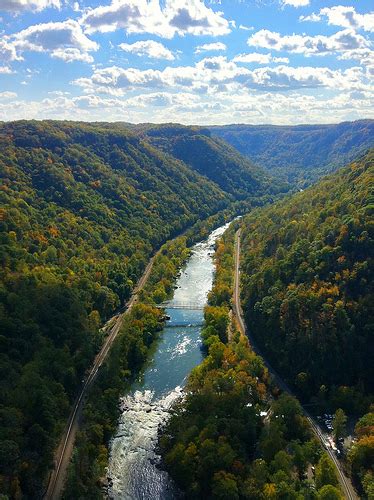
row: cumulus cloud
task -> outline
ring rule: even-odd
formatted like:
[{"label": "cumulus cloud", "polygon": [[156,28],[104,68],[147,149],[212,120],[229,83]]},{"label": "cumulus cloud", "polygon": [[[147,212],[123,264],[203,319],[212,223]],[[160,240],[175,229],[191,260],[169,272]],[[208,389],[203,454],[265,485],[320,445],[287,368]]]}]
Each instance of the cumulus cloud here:
[{"label": "cumulus cloud", "polygon": [[335,87],[339,81],[342,86],[344,83],[344,79],[339,71],[333,71],[328,68],[304,67],[299,67],[279,66],[275,68],[258,68],[253,71],[251,75],[252,82],[248,83],[256,88],[273,89],[294,89],[307,88],[330,87]]},{"label": "cumulus cloud", "polygon": [[292,6],[295,7],[299,7],[308,6],[310,2],[309,0],[282,0],[282,5]]},{"label": "cumulus cloud", "polygon": [[374,67],[374,51],[369,49],[357,49],[355,50],[347,51],[340,55],[337,59],[344,60],[354,60],[359,61],[359,64],[368,68],[370,67]]},{"label": "cumulus cloud", "polygon": [[0,74],[12,74],[13,72],[9,64],[14,61],[20,61],[24,59],[21,56],[17,51],[15,46],[10,40],[9,42],[9,37],[4,37],[4,39],[0,40]]},{"label": "cumulus cloud", "polygon": [[196,103],[196,95],[188,93],[182,93],[158,92],[154,93],[142,94],[126,99],[126,106],[130,107],[139,108],[147,108],[150,106],[158,107],[173,106],[190,106]]},{"label": "cumulus cloud", "polygon": [[286,57],[272,57],[271,53],[265,54],[254,52],[252,53],[245,53],[237,55],[233,59],[234,62],[247,63],[268,64],[272,62],[277,63],[289,63],[289,59]]},{"label": "cumulus cloud", "polygon": [[0,92],[0,98],[1,100],[5,100],[12,99],[17,97],[17,94],[15,92],[5,91],[4,92]]},{"label": "cumulus cloud", "polygon": [[60,0],[1,0],[0,11],[7,11],[13,13],[18,13],[26,11],[35,11],[37,12],[49,7],[53,7],[59,9],[61,8],[61,4]]},{"label": "cumulus cloud", "polygon": [[119,48],[127,52],[135,54],[139,56],[145,56],[150,58],[159,59],[174,60],[175,58],[172,52],[163,45],[162,43],[151,40],[144,41],[139,41],[131,44],[123,43],[119,44]]},{"label": "cumulus cloud", "polygon": [[52,51],[51,54],[52,57],[60,59],[68,63],[75,61],[79,61],[89,63],[93,63],[94,61],[93,57],[86,52],[82,52],[76,48],[59,48]]},{"label": "cumulus cloud", "polygon": [[282,65],[271,67],[256,68],[252,70],[239,65],[223,56],[217,56],[204,59],[192,66],[166,67],[163,71],[150,69],[142,70],[135,68],[122,68],[115,66],[104,68],[96,68],[91,76],[75,80],[73,83],[83,88],[84,92],[88,94],[107,94],[115,96],[124,96],[127,92],[143,89],[160,92],[171,91],[187,91],[202,95],[231,94],[250,89],[255,90],[289,91],[294,89],[323,87],[335,89],[366,90],[370,89],[369,78],[361,67],[350,68],[344,71],[331,69],[324,67],[293,67]]},{"label": "cumulus cloud", "polygon": [[374,109],[373,94],[364,90],[331,90],[328,98],[320,93],[313,95],[306,95],[293,89],[289,93],[251,90],[245,90],[228,94],[217,93],[213,95],[196,94],[189,92],[161,92],[141,93],[135,96],[122,98],[90,94],[73,97],[62,95],[58,95],[37,101],[24,101],[15,97],[0,99],[0,120],[20,119],[25,117],[39,119],[48,118],[69,119],[73,115],[79,115],[80,119],[93,121],[98,120],[140,122],[150,121],[165,122],[170,121],[170,115],[176,120],[188,124],[224,124],[233,119],[239,122],[248,122],[284,124],[294,124],[302,115],[304,123],[316,123],[331,122],[331,110],[334,110],[334,118],[336,122],[353,119],[360,117],[374,118]]},{"label": "cumulus cloud", "polygon": [[87,52],[98,50],[99,46],[97,43],[89,39],[83,32],[81,27],[77,21],[71,20],[67,20],[63,22],[53,22],[35,25],[29,27],[17,33],[13,37],[14,40],[13,45],[20,51],[30,51],[51,53],[52,57],[56,57],[68,62],[75,61],[93,62],[93,58]]},{"label": "cumulus cloud", "polygon": [[301,15],[299,18],[300,21],[303,22],[307,21],[312,22],[317,22],[321,20],[321,18],[318,14],[314,13],[313,13],[309,15]]},{"label": "cumulus cloud", "polygon": [[328,24],[357,30],[358,29],[362,29],[365,31],[374,32],[374,12],[363,14],[357,13],[354,7],[335,6],[330,8],[328,7],[321,9],[318,14],[314,13],[308,16],[300,16],[300,21],[306,21],[317,22],[327,18]]},{"label": "cumulus cloud", "polygon": [[2,39],[4,40],[0,40],[0,62],[7,63],[11,62],[12,61],[22,60],[22,58],[17,52],[15,45],[7,39]]},{"label": "cumulus cloud", "polygon": [[223,16],[223,12],[215,12],[204,4],[203,0],[165,0],[165,6],[161,6],[159,0],[147,1],[149,0],[113,0],[109,6],[101,6],[88,10],[81,19],[87,33],[100,32],[111,32],[122,28],[128,33],[148,33],[167,38],[172,38],[175,34],[207,35],[217,36],[226,34],[230,32],[229,22]]},{"label": "cumulus cloud", "polygon": [[281,51],[304,54],[307,56],[314,55],[323,55],[334,52],[338,52],[369,47],[370,43],[366,38],[352,30],[348,29],[340,31],[330,36],[320,35],[313,36],[303,35],[281,35],[280,33],[262,29],[250,37],[247,42],[249,46],[252,46]]},{"label": "cumulus cloud", "polygon": [[224,43],[220,42],[216,42],[214,43],[209,43],[197,46],[194,52],[197,54],[200,53],[210,51],[225,51],[227,47]]}]

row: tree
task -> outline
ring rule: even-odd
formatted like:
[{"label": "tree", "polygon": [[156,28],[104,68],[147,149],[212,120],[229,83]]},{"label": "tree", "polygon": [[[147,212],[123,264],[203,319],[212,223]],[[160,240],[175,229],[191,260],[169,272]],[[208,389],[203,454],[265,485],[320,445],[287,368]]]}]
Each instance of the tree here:
[{"label": "tree", "polygon": [[212,491],[213,497],[219,500],[235,500],[239,499],[239,495],[237,482],[235,476],[231,474],[224,471],[220,471],[214,474],[212,484]]},{"label": "tree", "polygon": [[284,446],[286,442],[285,438],[284,440],[283,426],[275,420],[274,422],[270,422],[268,428],[263,430],[260,441],[260,447],[261,453],[264,458],[267,462],[271,461],[277,452],[281,450]]},{"label": "tree", "polygon": [[346,426],[347,418],[343,410],[339,408],[336,411],[333,418],[333,429],[335,441],[346,436]]},{"label": "tree", "polygon": [[264,495],[265,499],[275,499],[276,497],[276,485],[273,483],[266,483],[264,487]]},{"label": "tree", "polygon": [[339,489],[331,485],[324,485],[318,492],[318,500],[343,500],[344,498]]},{"label": "tree", "polygon": [[291,456],[290,456],[286,451],[282,450],[278,452],[277,453],[274,458],[270,465],[273,472],[282,471],[288,474],[290,473],[292,460]]},{"label": "tree", "polygon": [[319,489],[326,485],[338,486],[338,478],[336,472],[335,465],[325,452],[320,459],[318,464],[317,464],[315,477],[316,479],[316,485],[317,489]]},{"label": "tree", "polygon": [[362,470],[369,470],[374,462],[374,434],[364,436],[355,443],[352,447],[349,453],[349,460],[351,464],[352,472],[355,474],[360,474]]},{"label": "tree", "polygon": [[251,470],[251,477],[255,482],[256,486],[261,490],[264,486],[266,482],[268,475],[268,468],[266,462],[262,459],[257,459],[252,463]]},{"label": "tree", "polygon": [[368,499],[370,499],[374,498],[374,476],[373,472],[369,471],[364,476],[362,483],[363,483],[363,487]]}]

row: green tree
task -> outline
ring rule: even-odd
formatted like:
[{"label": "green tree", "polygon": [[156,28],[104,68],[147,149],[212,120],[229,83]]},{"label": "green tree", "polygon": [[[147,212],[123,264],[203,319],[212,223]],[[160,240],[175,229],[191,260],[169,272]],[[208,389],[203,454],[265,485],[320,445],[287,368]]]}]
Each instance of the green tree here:
[{"label": "green tree", "polygon": [[212,494],[214,499],[221,500],[239,500],[239,494],[238,487],[236,479],[234,475],[224,471],[220,471],[214,474],[212,484]]},{"label": "green tree", "polygon": [[282,471],[288,475],[289,474],[291,470],[292,460],[291,456],[285,451],[281,449],[275,456],[273,460],[270,465],[271,469],[273,472]]},{"label": "green tree", "polygon": [[343,500],[344,498],[339,489],[329,484],[324,486],[318,491],[318,500]]},{"label": "green tree", "polygon": [[315,476],[316,484],[317,489],[319,489],[326,485],[338,486],[338,479],[335,466],[332,461],[325,452],[321,457],[317,465],[316,470]]}]

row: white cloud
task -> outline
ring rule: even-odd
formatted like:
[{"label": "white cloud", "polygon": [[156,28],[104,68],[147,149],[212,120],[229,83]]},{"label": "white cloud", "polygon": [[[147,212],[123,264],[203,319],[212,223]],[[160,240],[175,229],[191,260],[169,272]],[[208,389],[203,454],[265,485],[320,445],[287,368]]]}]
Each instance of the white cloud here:
[{"label": "white cloud", "polygon": [[60,96],[70,95],[70,92],[66,92],[65,90],[65,92],[60,90],[55,90],[53,91],[49,91],[48,93],[49,95]]},{"label": "white cloud", "polygon": [[37,12],[49,7],[53,7],[59,9],[61,8],[61,4],[60,0],[1,0],[0,11],[7,11],[13,13],[17,13],[27,11],[35,11]]},{"label": "white cloud", "polygon": [[92,56],[85,52],[81,52],[78,48],[59,48],[51,51],[51,57],[58,58],[68,63],[75,61],[77,61],[89,63],[93,63],[94,60]]},{"label": "white cloud", "polygon": [[165,14],[169,24],[176,29],[177,33],[181,35],[187,34],[198,35],[208,35],[215,36],[227,34],[231,31],[229,27],[229,23],[223,16],[223,12],[215,12],[211,9],[205,6],[204,0],[166,0]]},{"label": "white cloud", "polygon": [[347,51],[340,55],[337,59],[344,60],[355,60],[359,61],[359,64],[366,67],[374,67],[374,51],[369,49],[357,49],[355,50]]},{"label": "white cloud", "polygon": [[10,67],[6,66],[0,66],[0,74],[12,74],[12,71]]},{"label": "white cloud", "polygon": [[251,75],[252,82],[248,82],[249,86],[253,86],[257,88],[261,88],[277,90],[284,89],[316,88],[321,87],[330,87],[334,88],[338,85],[341,86],[337,88],[344,88],[347,84],[346,80],[340,71],[333,71],[328,68],[312,67],[299,67],[279,66],[274,68],[264,67],[266,68],[258,68],[253,71]]},{"label": "white cloud", "polygon": [[271,54],[251,53],[247,53],[243,54],[240,54],[234,57],[233,60],[234,62],[247,63],[251,63],[266,64],[270,63],[271,59]]},{"label": "white cloud", "polygon": [[125,101],[127,106],[137,108],[141,107],[146,108],[150,106],[160,107],[171,106],[190,106],[196,103],[196,95],[187,93],[181,93],[160,92],[156,93],[141,94],[130,98]]},{"label": "white cloud", "polygon": [[95,121],[162,122],[170,122],[170,115],[176,121],[188,124],[224,124],[232,122],[290,124],[300,123],[301,116],[303,123],[332,123],[331,109],[334,111],[333,120],[337,122],[361,118],[374,118],[374,107],[373,94],[364,90],[332,90],[328,98],[322,94],[306,95],[295,90],[286,93],[250,90],[244,89],[236,93],[199,95],[189,92],[163,92],[141,93],[135,96],[120,98],[90,94],[74,97],[63,95],[58,95],[37,101],[26,101],[13,97],[0,101],[0,120],[29,118],[42,119],[48,118],[61,119],[71,119],[71,116],[79,116],[80,120]]},{"label": "white cloud", "polygon": [[82,51],[90,51],[98,49],[98,44],[87,37],[83,32],[77,21],[71,20],[67,20],[62,22],[53,22],[35,25],[29,27],[15,34],[14,37],[17,46],[24,50],[44,51],[55,50],[61,48],[76,48]]},{"label": "white cloud", "polygon": [[322,55],[334,52],[338,52],[368,47],[370,44],[366,38],[352,30],[348,29],[340,31],[330,36],[320,35],[313,36],[303,35],[282,35],[276,32],[272,32],[266,29],[262,29],[250,37],[247,42],[249,46],[253,46],[275,50],[308,55]]},{"label": "white cloud", "polygon": [[301,15],[299,18],[300,21],[303,22],[307,21],[312,22],[317,22],[321,20],[321,18],[318,14],[312,13],[312,14],[304,16],[305,15]]},{"label": "white cloud", "polygon": [[78,1],[75,1],[73,4],[73,11],[76,12],[82,12],[82,10]]},{"label": "white cloud", "polygon": [[235,94],[247,89],[258,90],[287,91],[303,88],[320,88],[359,90],[365,91],[370,90],[370,76],[360,67],[350,68],[344,71],[331,69],[324,67],[293,67],[282,65],[271,67],[256,68],[252,70],[238,65],[233,61],[228,61],[226,57],[219,56],[204,59],[192,66],[166,67],[163,71],[150,69],[142,70],[135,68],[122,68],[115,66],[104,68],[96,68],[90,78],[80,78],[73,83],[83,88],[84,92],[88,94],[107,94],[119,97],[124,95],[128,92],[143,89],[160,92],[185,90],[200,95]]},{"label": "white cloud", "polygon": [[17,97],[17,94],[15,92],[5,91],[4,92],[0,92],[0,100],[6,100],[13,99]]},{"label": "white cloud", "polygon": [[225,44],[221,42],[216,42],[212,43],[209,43],[197,46],[194,52],[196,54],[209,51],[225,51],[227,48]]},{"label": "white cloud", "polygon": [[7,39],[2,39],[4,40],[0,40],[0,62],[4,62],[7,63],[13,61],[18,61],[22,60],[22,58],[17,52],[15,45]]},{"label": "white cloud", "polygon": [[113,0],[109,6],[101,6],[88,10],[83,16],[81,21],[88,33],[98,32],[111,32],[122,28],[128,33],[148,33],[167,38],[172,38],[175,34],[207,35],[217,36],[226,34],[230,32],[229,22],[223,16],[223,12],[215,12],[210,8],[206,7],[202,0],[166,0],[163,9],[158,0]]},{"label": "white cloud", "polygon": [[240,24],[239,27],[239,29],[247,31],[253,31],[254,29],[254,27],[252,26],[247,26]]},{"label": "white cloud", "polygon": [[97,43],[89,39],[83,32],[81,27],[76,20],[67,20],[63,22],[53,22],[35,25],[29,27],[13,35],[14,45],[19,51],[33,51],[50,53],[52,57],[56,57],[68,62],[75,61],[92,62],[93,58],[87,52],[98,50],[99,46]]},{"label": "white cloud", "polygon": [[268,64],[272,62],[277,63],[289,63],[289,59],[286,57],[272,57],[270,53],[266,54],[263,54],[255,52],[253,53],[245,53],[237,55],[233,58],[233,62],[245,63],[249,63]]},{"label": "white cloud", "polygon": [[289,64],[290,61],[289,60],[287,57],[272,57],[272,62],[282,64]]},{"label": "white cloud", "polygon": [[308,6],[310,2],[309,0],[282,0],[282,5],[286,5],[296,7],[296,8],[299,7]]},{"label": "white cloud", "polygon": [[118,47],[127,52],[133,53],[139,56],[146,56],[150,58],[172,60],[176,59],[175,58],[172,52],[163,45],[162,43],[151,40],[144,41],[139,41],[131,44],[121,43]]},{"label": "white cloud", "polygon": [[358,29],[362,29],[366,31],[374,32],[374,12],[370,13],[362,14],[357,13],[353,7],[336,6],[331,8],[324,8],[320,10],[320,15],[328,18],[328,24],[333,25],[339,26],[347,28]]},{"label": "white cloud", "polygon": [[354,7],[336,6],[330,8],[328,7],[321,9],[318,14],[313,13],[309,16],[301,16],[300,21],[309,21],[316,22],[320,21],[324,18],[326,18],[329,25],[339,26],[345,28],[358,29],[362,29],[366,31],[373,32],[374,30],[374,12],[363,14],[357,13]]}]

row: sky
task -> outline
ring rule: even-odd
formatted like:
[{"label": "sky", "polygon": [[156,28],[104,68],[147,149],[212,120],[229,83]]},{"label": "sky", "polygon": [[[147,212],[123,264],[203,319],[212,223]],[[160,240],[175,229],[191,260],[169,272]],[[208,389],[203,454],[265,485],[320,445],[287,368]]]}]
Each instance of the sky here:
[{"label": "sky", "polygon": [[364,118],[374,118],[374,0],[79,0],[0,0],[0,120],[33,119],[60,119],[94,121],[165,122],[204,125],[238,123],[263,124],[333,123]]}]

